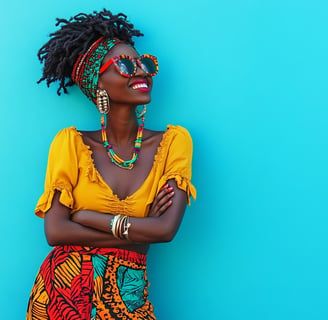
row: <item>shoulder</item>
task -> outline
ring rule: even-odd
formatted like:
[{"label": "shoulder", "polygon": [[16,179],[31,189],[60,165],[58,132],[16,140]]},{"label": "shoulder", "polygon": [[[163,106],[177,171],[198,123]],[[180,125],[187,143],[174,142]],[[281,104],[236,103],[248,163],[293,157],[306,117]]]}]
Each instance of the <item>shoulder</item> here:
[{"label": "shoulder", "polygon": [[51,144],[51,149],[61,149],[70,147],[74,147],[76,145],[78,137],[80,136],[80,134],[75,127],[69,127],[61,130],[56,134]]},{"label": "shoulder", "polygon": [[191,137],[189,132],[185,127],[178,125],[173,125],[169,124],[168,126],[167,124],[167,131],[171,132],[177,135],[181,135],[187,137]]},{"label": "shoulder", "polygon": [[154,145],[160,145],[161,149],[165,149],[167,153],[167,151],[175,147],[179,148],[180,146],[183,147],[192,148],[192,139],[189,131],[185,128],[179,125],[175,125],[169,124],[165,131],[157,131],[145,129],[145,134],[143,140],[144,145],[146,145],[154,143]]},{"label": "shoulder", "polygon": [[181,126],[177,125],[168,125],[165,134],[163,141],[163,146],[164,152],[166,156],[166,160],[165,164],[166,172],[175,172],[183,175],[184,176],[189,177],[190,175],[191,166],[193,150],[193,145],[190,133],[187,129]]},{"label": "shoulder", "polygon": [[169,124],[165,132],[162,140],[161,145],[165,153],[169,154],[169,157],[188,157],[192,154],[193,148],[193,144],[191,136],[187,129],[179,125],[173,125]]},{"label": "shoulder", "polygon": [[172,141],[175,141],[179,143],[183,143],[192,144],[192,140],[191,136],[189,132],[185,127],[178,125],[174,125],[169,124],[167,127],[166,134],[170,137]]},{"label": "shoulder", "polygon": [[148,148],[146,147],[154,148],[156,149],[160,144],[164,133],[166,132],[164,131],[157,131],[144,128],[142,142],[143,148]]},{"label": "shoulder", "polygon": [[66,139],[70,137],[73,137],[79,134],[79,133],[76,128],[77,127],[71,126],[73,127],[69,127],[62,129],[55,135],[54,140],[62,139]]}]

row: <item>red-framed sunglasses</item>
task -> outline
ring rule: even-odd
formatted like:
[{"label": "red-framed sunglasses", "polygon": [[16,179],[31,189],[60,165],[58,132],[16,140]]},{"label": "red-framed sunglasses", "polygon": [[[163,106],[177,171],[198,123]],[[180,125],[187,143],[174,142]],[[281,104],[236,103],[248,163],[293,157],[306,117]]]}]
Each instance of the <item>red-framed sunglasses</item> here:
[{"label": "red-framed sunglasses", "polygon": [[131,77],[136,74],[138,66],[145,72],[147,76],[155,76],[158,72],[159,67],[158,66],[158,61],[156,57],[148,54],[145,54],[137,58],[133,58],[129,56],[123,55],[116,56],[111,59],[103,65],[102,65],[100,69],[99,74],[101,74],[113,63],[116,69],[122,76],[127,77]]}]

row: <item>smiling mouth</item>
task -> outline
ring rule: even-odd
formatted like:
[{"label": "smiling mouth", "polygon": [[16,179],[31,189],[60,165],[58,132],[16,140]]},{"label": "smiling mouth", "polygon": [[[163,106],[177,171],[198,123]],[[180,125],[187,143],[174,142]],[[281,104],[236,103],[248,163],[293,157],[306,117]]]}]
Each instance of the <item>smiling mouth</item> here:
[{"label": "smiling mouth", "polygon": [[138,83],[134,84],[130,87],[135,90],[143,88],[143,89],[147,89],[149,88],[147,83]]},{"label": "smiling mouth", "polygon": [[137,81],[131,84],[133,85],[130,86],[132,90],[136,90],[142,92],[149,92],[151,90],[147,82],[145,81]]}]

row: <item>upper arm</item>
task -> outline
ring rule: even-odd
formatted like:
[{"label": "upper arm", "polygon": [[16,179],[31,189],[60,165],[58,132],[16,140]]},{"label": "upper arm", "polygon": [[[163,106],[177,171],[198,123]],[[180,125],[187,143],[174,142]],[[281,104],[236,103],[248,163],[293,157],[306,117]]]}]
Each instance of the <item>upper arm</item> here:
[{"label": "upper arm", "polygon": [[186,198],[188,197],[186,192],[178,187],[175,180],[169,180],[167,184],[173,188],[174,195],[172,199],[172,204],[167,208],[165,212],[161,217],[161,221],[162,227],[166,232],[167,241],[171,241],[175,235],[181,223],[186,207],[188,199]]},{"label": "upper arm", "polygon": [[169,130],[174,130],[173,138],[169,146],[165,162],[164,171],[162,176],[160,180],[158,188],[161,188],[166,182],[170,180],[174,180],[177,188],[184,191],[187,196],[187,203],[190,204],[190,197],[196,198],[196,190],[191,182],[192,172],[192,162],[193,146],[191,137],[188,131],[184,127],[176,126]]},{"label": "upper arm", "polygon": [[60,203],[60,192],[56,190],[52,199],[52,204],[50,208],[45,215],[44,220],[44,225],[45,233],[48,243],[51,245],[55,244],[57,238],[59,233],[63,232],[63,224],[67,223],[70,219],[71,214],[70,213],[71,210],[67,207]]},{"label": "upper arm", "polygon": [[166,231],[165,236],[167,241],[172,240],[178,229],[181,223],[187,204],[190,204],[190,197],[196,198],[196,190],[191,182],[192,170],[192,156],[193,148],[191,136],[185,128],[178,126],[172,128],[175,130],[175,135],[169,147],[165,164],[164,173],[161,178],[160,185],[161,186],[168,182],[169,186],[173,187],[174,195],[172,199],[172,203],[161,217],[161,223],[163,223],[163,230]]},{"label": "upper arm", "polygon": [[59,191],[59,196],[58,201],[63,205],[70,209],[73,209],[74,201],[72,191],[77,182],[78,176],[78,161],[75,140],[76,135],[71,127],[59,132],[51,144],[49,152],[47,168],[43,193],[39,199],[34,212],[40,217],[44,217],[46,212],[50,209],[53,203],[53,198],[56,191]]},{"label": "upper arm", "polygon": [[34,212],[40,217],[45,218],[44,224],[45,228],[45,233],[49,244],[53,245],[55,240],[63,230],[64,224],[70,223],[70,213],[74,203],[72,191],[77,182],[78,176],[78,162],[75,144],[75,136],[73,128],[68,128],[60,131],[54,139],[50,147],[47,166],[44,188],[44,192],[39,199]]}]

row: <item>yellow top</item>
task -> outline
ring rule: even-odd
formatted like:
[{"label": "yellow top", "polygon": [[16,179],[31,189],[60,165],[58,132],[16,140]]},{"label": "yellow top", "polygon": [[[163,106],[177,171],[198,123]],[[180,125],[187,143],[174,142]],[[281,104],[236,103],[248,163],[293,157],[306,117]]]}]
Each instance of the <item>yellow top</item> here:
[{"label": "yellow top", "polygon": [[184,127],[168,125],[157,150],[151,170],[139,189],[122,200],[117,197],[99,173],[94,164],[90,147],[84,143],[80,132],[74,127],[66,128],[60,131],[54,139],[50,148],[45,183],[45,189],[37,204],[35,212],[42,219],[51,206],[55,190],[61,190],[60,203],[72,209],[72,213],[81,210],[88,210],[106,213],[118,214],[119,213],[131,216],[140,217],[147,216],[150,205],[162,186],[170,179],[175,179],[178,187],[187,193],[189,203],[190,196],[196,197],[196,191],[191,181],[192,141],[188,131]]}]

